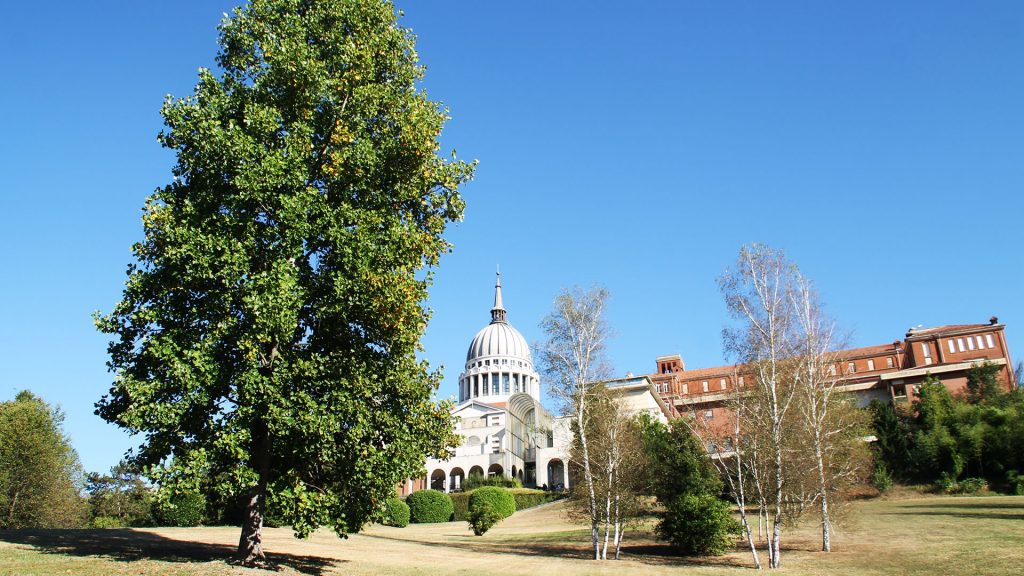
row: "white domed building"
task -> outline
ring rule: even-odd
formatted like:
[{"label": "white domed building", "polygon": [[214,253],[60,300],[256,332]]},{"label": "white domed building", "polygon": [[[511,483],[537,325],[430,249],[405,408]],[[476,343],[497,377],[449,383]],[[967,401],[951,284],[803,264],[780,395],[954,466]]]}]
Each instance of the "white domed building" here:
[{"label": "white domed building", "polygon": [[[504,476],[518,479],[526,487],[565,489],[569,487],[568,460],[571,433],[567,418],[554,418],[541,404],[540,381],[526,340],[507,320],[503,303],[499,273],[495,287],[495,298],[490,323],[476,334],[467,351],[465,367],[459,378],[458,403],[451,413],[456,417],[455,430],[462,438],[462,443],[447,460],[428,459],[425,464],[426,478],[408,481],[398,489],[403,496],[413,491],[428,488],[446,492],[461,491],[464,480],[471,475]],[[645,376],[614,381],[606,384],[618,388],[631,408],[649,410],[663,420],[666,408],[654,389],[650,379]]]}]

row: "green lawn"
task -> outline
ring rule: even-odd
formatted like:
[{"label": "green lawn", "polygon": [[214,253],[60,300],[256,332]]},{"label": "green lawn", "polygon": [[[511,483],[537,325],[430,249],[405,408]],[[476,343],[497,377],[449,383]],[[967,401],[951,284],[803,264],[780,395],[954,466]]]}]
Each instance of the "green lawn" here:
[{"label": "green lawn", "polygon": [[[535,576],[542,574],[750,574],[750,557],[741,550],[718,558],[688,559],[674,556],[669,548],[651,538],[650,532],[636,531],[626,537],[623,561],[600,563],[587,560],[589,531],[564,519],[561,503],[516,513],[482,537],[474,537],[464,523],[413,525],[403,529],[375,526],[344,541],[327,531],[319,531],[308,540],[295,540],[287,529],[267,529],[265,545],[277,567],[275,572],[245,569],[226,563],[239,536],[236,528],[45,531],[0,532],[0,574],[144,575],[299,574],[521,574]],[[971,576],[1020,574],[1024,565],[1024,497],[920,497],[856,502],[845,526],[834,536],[834,553],[817,553],[819,536],[811,525],[784,534],[783,574],[898,574],[919,575],[967,574]]]}]

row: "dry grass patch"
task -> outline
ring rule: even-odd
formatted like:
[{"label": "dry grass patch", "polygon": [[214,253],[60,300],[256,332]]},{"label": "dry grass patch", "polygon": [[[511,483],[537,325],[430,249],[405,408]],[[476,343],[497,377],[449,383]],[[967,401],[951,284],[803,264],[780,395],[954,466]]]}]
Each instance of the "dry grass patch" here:
[{"label": "dry grass patch", "polygon": [[[520,574],[534,576],[539,573],[640,575],[645,574],[750,574],[750,557],[742,549],[718,558],[690,559],[678,557],[646,529],[628,533],[622,562],[589,562],[589,530],[565,520],[561,503],[518,512],[481,537],[474,537],[464,522],[401,527],[374,526],[344,541],[323,529],[307,540],[295,540],[288,529],[266,529],[265,544],[276,571],[243,569],[224,561],[233,553],[238,537],[238,528],[0,532],[0,574],[25,575],[62,573],[87,576],[113,574],[160,575],[363,574],[428,575],[447,574]],[[811,525],[786,533],[782,573],[794,575],[816,574],[855,575],[891,574],[926,575],[965,573],[975,576],[1017,575],[1024,560],[1024,497],[920,497],[909,499],[882,499],[855,503],[853,515],[833,540],[834,553],[817,553],[820,536]]]}]

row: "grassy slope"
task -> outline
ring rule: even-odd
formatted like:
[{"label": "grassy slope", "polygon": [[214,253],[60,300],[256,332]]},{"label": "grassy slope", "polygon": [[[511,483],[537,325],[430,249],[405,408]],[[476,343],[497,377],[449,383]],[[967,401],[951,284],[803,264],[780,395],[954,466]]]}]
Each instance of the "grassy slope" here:
[{"label": "grassy slope", "polygon": [[[464,523],[413,525],[403,529],[376,526],[343,542],[328,531],[320,531],[307,541],[295,540],[287,529],[268,529],[265,545],[280,570],[275,572],[242,569],[223,562],[232,552],[238,536],[237,528],[0,532],[0,574],[32,575],[61,573],[82,575],[133,574],[261,575],[266,574],[543,574],[749,574],[750,558],[740,550],[725,557],[691,560],[671,556],[671,551],[640,531],[627,536],[624,561],[597,564],[586,560],[589,532],[564,520],[560,503],[517,513],[481,537],[473,537]],[[783,567],[786,574],[917,574],[930,576],[957,573],[973,576],[1018,574],[1024,561],[1024,497],[929,498],[877,500],[857,503],[846,527],[835,536],[833,554],[815,552],[820,537],[811,525],[785,533]]]}]

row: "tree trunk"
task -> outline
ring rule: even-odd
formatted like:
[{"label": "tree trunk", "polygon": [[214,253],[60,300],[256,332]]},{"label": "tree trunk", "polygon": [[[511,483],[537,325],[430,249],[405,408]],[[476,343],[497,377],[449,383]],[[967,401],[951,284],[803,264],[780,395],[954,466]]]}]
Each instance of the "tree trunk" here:
[{"label": "tree trunk", "polygon": [[828,505],[828,493],[820,441],[816,442],[817,463],[819,475],[819,481],[821,504],[822,545],[822,551],[827,552],[831,552],[830,533],[831,529]]},{"label": "tree trunk", "polygon": [[262,530],[266,504],[266,494],[269,474],[270,444],[269,432],[264,423],[258,423],[252,427],[252,446],[253,452],[251,462],[258,474],[257,484],[252,488],[247,505],[237,552],[238,559],[243,566],[257,566],[265,561],[265,556],[262,546]]},{"label": "tree trunk", "polygon": [[577,411],[576,419],[580,437],[580,443],[583,450],[583,460],[584,476],[588,490],[591,525],[592,545],[595,553],[594,560],[600,560],[599,525],[598,526],[599,519],[597,503],[597,497],[595,491],[593,473],[590,464],[589,448],[584,423],[585,401],[580,399]]}]

